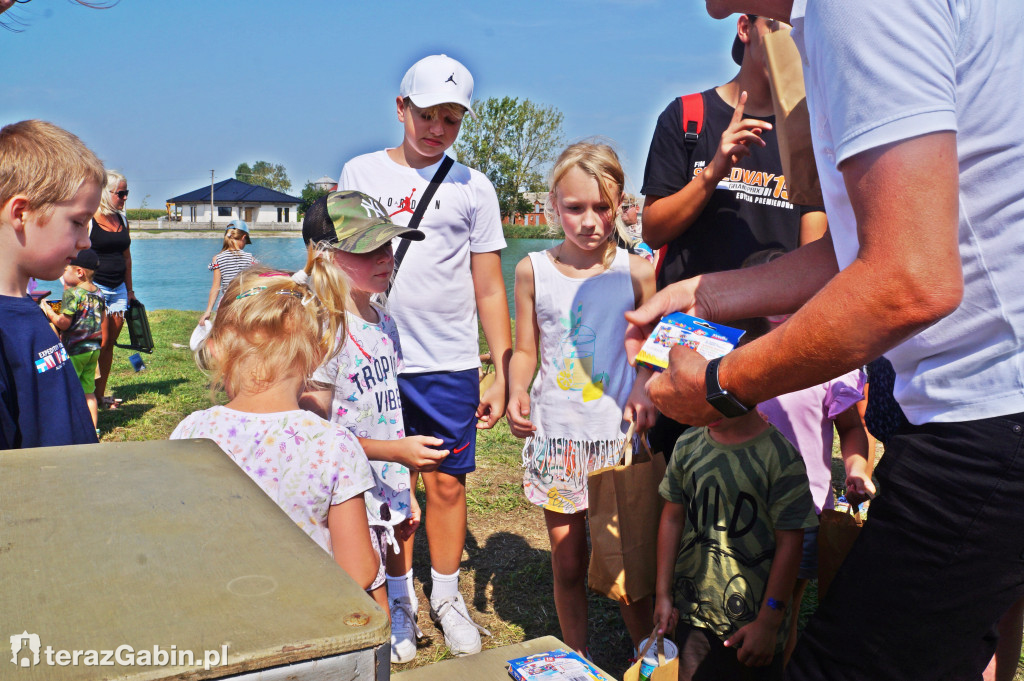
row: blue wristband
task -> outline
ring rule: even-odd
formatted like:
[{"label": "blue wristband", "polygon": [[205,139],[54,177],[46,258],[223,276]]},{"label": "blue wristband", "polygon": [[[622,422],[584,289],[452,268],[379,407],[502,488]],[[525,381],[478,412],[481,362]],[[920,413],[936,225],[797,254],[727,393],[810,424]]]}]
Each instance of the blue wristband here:
[{"label": "blue wristband", "polygon": [[773,598],[767,598],[767,606],[771,609],[778,611],[784,611],[786,607],[785,602],[777,600]]}]

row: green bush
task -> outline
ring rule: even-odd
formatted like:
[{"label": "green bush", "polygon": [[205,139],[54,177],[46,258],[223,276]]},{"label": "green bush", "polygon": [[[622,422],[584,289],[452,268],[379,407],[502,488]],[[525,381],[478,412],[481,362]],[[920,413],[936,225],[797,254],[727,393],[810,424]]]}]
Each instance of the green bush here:
[{"label": "green bush", "polygon": [[154,209],[128,209],[126,212],[129,220],[156,220],[161,217],[166,217],[167,215],[166,210]]},{"label": "green bush", "polygon": [[528,225],[502,224],[505,238],[549,239],[558,236],[557,232],[553,233],[550,225]]}]

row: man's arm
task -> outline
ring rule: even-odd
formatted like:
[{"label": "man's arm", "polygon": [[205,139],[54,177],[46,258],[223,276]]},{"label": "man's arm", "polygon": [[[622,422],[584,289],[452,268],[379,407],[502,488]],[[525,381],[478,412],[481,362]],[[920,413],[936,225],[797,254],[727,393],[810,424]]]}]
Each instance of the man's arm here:
[{"label": "man's arm", "polygon": [[495,369],[495,381],[481,399],[476,416],[483,422],[477,427],[492,428],[504,414],[507,400],[507,384],[508,368],[512,353],[511,326],[508,310],[507,296],[501,270],[500,251],[471,253],[471,269],[478,312],[485,339],[491,353]]},{"label": "man's arm", "polygon": [[625,315],[630,324],[627,330],[627,352],[630,358],[634,357],[661,317],[677,310],[711,321],[725,321],[757,316],[788,314],[794,312],[824,286],[839,271],[830,235],[826,232],[824,237],[764,265],[750,268],[706,274],[671,284],[655,294],[648,302]]},{"label": "man's arm", "polygon": [[642,232],[644,241],[654,249],[659,248],[683,234],[696,220],[709,202],[719,182],[730,173],[735,164],[750,154],[750,145],[766,146],[760,135],[761,131],[772,127],[770,123],[760,120],[742,118],[747,95],[743,91],[729,126],[722,134],[714,156],[709,164],[676,193],[665,197],[650,195],[645,197],[643,228]]},{"label": "man's arm", "polygon": [[[743,403],[753,405],[780,394],[819,384],[867,362],[955,310],[964,294],[958,243],[958,167],[955,132],[937,132],[862,152],[844,162],[841,169],[856,220],[860,246],[856,259],[775,331],[727,355],[720,364],[719,382]],[[697,353],[677,347],[670,354],[670,368],[648,384],[653,401],[664,413],[681,422],[700,425],[721,417],[705,400],[704,361]],[[758,297],[765,302],[759,306],[751,295],[758,282],[749,282],[736,272],[717,280],[710,276],[703,279],[712,290],[696,291],[694,296],[715,321],[729,321],[720,310],[742,310],[744,315],[772,313],[772,294],[784,294],[777,278],[766,279]],[[738,293],[718,284],[745,280]],[[763,273],[779,274],[767,268],[787,261],[788,255],[764,266]],[[804,248],[811,248],[827,240],[823,239]]]}]

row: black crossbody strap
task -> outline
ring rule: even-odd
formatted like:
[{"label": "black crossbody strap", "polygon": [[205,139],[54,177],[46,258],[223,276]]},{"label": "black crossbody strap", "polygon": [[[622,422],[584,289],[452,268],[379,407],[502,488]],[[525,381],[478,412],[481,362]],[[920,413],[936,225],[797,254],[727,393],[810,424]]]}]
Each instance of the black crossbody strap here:
[{"label": "black crossbody strap", "polygon": [[[451,157],[446,155],[438,168],[421,198],[407,226],[413,229],[418,229],[423,216],[429,205],[431,199],[455,162]],[[401,264],[409,248],[411,241],[403,238],[394,256],[394,263],[393,272],[386,292],[389,293],[394,284]]]}]

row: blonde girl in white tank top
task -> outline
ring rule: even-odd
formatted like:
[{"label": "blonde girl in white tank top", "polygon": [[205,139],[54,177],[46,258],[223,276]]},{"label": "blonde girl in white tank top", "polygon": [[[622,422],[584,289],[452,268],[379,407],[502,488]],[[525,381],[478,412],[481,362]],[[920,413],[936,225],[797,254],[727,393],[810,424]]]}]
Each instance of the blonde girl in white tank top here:
[{"label": "blonde girl in white tank top", "polygon": [[[615,152],[606,145],[579,142],[564,150],[553,168],[547,210],[549,224],[560,225],[566,239],[547,251],[532,253],[517,265],[515,277],[516,341],[510,371],[507,418],[513,435],[526,439],[523,453],[524,491],[531,502],[543,508],[551,544],[555,603],[564,642],[581,654],[587,655],[587,481],[588,472],[616,462],[622,452],[629,421],[642,433],[654,423],[655,411],[643,388],[649,372],[636,372],[628,363],[624,346],[625,312],[643,303],[655,290],[654,270],[645,259],[615,247],[615,217],[621,208],[624,174]],[[649,599],[620,608],[635,647],[650,630],[653,613]],[[530,389],[540,351],[540,370]]]}]

